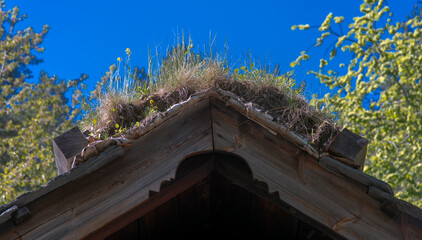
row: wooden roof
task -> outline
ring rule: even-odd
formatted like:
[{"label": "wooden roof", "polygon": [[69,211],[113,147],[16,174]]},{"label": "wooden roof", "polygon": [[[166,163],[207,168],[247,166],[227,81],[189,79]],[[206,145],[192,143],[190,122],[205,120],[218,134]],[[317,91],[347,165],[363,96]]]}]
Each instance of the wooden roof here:
[{"label": "wooden roof", "polygon": [[[19,238],[28,239],[84,238],[109,225],[121,216],[136,211],[146,211],[145,204],[157,204],[172,196],[165,192],[159,192],[165,182],[185,186],[172,194],[180,194],[181,189],[192,187],[198,180],[207,176],[211,172],[205,163],[191,168],[198,170],[197,175],[191,175],[182,182],[175,177],[179,168],[185,159],[198,154],[215,152],[232,154],[245,161],[251,172],[252,180],[267,184],[266,193],[261,196],[303,221],[317,223],[334,238],[341,237],[348,239],[418,239],[422,234],[422,210],[406,202],[394,198],[391,188],[388,184],[365,174],[359,170],[333,158],[327,154],[320,154],[304,139],[273,121],[272,117],[247,104],[241,103],[233,94],[213,89],[192,97],[187,101],[174,106],[166,112],[159,115],[153,122],[133,133],[137,138],[128,146],[110,146],[99,154],[69,171],[57,177],[43,188],[23,195],[11,203],[0,207],[0,238],[11,239]],[[245,185],[245,181],[239,181],[238,185]],[[201,175],[199,169],[204,169],[205,173]],[[253,191],[254,187],[249,187],[248,191]]]}]

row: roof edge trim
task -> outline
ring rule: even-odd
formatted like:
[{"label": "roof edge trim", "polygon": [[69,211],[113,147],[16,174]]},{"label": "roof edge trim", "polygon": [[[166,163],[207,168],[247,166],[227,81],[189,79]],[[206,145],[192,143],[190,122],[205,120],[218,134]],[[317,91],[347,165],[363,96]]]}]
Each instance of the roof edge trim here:
[{"label": "roof edge trim", "polygon": [[68,172],[64,174],[60,175],[56,177],[45,185],[37,190],[20,195],[20,196],[13,201],[0,207],[0,224],[1,224],[11,219],[11,211],[14,211],[37,199],[62,186],[70,182],[86,175],[90,173],[112,161],[120,157],[124,154],[123,148],[119,146],[109,146],[106,150],[102,152],[98,155],[87,161],[72,169]]}]

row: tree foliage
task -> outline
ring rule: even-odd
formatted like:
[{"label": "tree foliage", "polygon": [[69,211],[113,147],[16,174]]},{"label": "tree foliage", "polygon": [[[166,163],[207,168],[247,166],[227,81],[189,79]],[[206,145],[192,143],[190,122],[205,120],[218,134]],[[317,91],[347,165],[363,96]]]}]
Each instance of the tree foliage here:
[{"label": "tree foliage", "polygon": [[[320,70],[311,72],[323,83],[332,89],[332,93],[328,93],[321,99],[314,99],[314,103],[326,107],[336,113],[346,127],[370,140],[368,151],[365,172],[391,184],[397,197],[422,207],[422,104],[422,21],[420,15],[415,13],[404,22],[392,22],[392,13],[386,3],[382,0],[364,0],[360,8],[362,15],[354,18],[347,32],[343,33],[342,24],[344,18],[330,13],[318,28],[321,35],[317,40],[315,47],[328,45],[330,53],[328,59],[320,59]],[[305,50],[301,55],[291,66],[297,65],[300,60],[308,60],[309,56]],[[301,25],[292,27],[304,30],[314,28],[307,25]],[[331,45],[325,42],[332,40]],[[342,62],[347,57],[348,61]]]},{"label": "tree foliage", "polygon": [[[79,79],[68,81],[59,80],[56,76],[51,76],[41,71],[38,83],[31,83],[27,80],[32,77],[29,66],[40,63],[40,59],[36,57],[36,53],[42,53],[44,49],[40,46],[49,26],[44,26],[41,32],[37,33],[30,27],[23,30],[17,29],[17,24],[27,16],[20,16],[18,7],[7,10],[4,1],[0,1],[0,7],[0,183],[0,204],[8,203],[22,193],[38,188],[56,175],[56,171],[52,146],[52,138],[69,129],[74,123],[79,111],[75,106],[81,97],[82,81],[87,76],[83,76]],[[70,92],[73,106],[69,106],[65,94]]]}]

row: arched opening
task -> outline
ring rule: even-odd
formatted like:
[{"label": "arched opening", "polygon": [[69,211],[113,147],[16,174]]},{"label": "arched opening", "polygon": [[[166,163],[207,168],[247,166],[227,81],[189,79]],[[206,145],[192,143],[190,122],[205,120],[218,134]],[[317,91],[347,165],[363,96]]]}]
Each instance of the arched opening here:
[{"label": "arched opening", "polygon": [[[207,239],[225,238],[248,239],[289,239],[293,240],[306,239],[343,239],[334,232],[302,216],[295,210],[281,202],[277,194],[269,193],[267,184],[253,179],[252,171],[246,162],[241,158],[232,154],[211,152],[188,157],[179,163],[174,180],[164,182],[159,191],[146,201],[154,206],[147,210],[137,211],[142,213],[134,220],[105,239],[163,239],[167,238],[176,239],[196,238]],[[154,201],[158,202],[168,196],[166,200],[154,205]]]}]

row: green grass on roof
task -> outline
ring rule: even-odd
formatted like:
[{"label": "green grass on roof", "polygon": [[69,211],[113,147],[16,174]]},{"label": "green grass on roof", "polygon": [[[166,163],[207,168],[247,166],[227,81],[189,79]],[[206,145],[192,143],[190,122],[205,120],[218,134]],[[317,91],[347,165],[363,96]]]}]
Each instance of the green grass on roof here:
[{"label": "green grass on roof", "polygon": [[[335,134],[338,130],[333,121],[324,113],[312,108],[302,94],[302,88],[295,87],[295,81],[291,78],[291,74],[279,74],[258,68],[252,61],[246,66],[235,68],[229,65],[225,54],[199,54],[194,52],[191,40],[187,43],[182,40],[169,49],[164,57],[158,57],[157,64],[153,65],[150,57],[147,81],[141,81],[139,77],[139,69],[130,67],[130,49],[126,50],[127,56],[124,62],[118,57],[118,64],[112,66],[92,93],[90,104],[84,104],[86,115],[79,123],[81,128],[89,131],[97,137],[104,139],[114,135],[122,134],[128,129],[135,127],[148,116],[165,111],[173,105],[188,99],[192,94],[206,90],[213,87],[234,93],[245,103],[251,102],[259,106],[262,110],[271,115],[281,124],[301,135],[320,147],[326,144]],[[321,133],[321,128],[325,133],[325,137]]]}]

